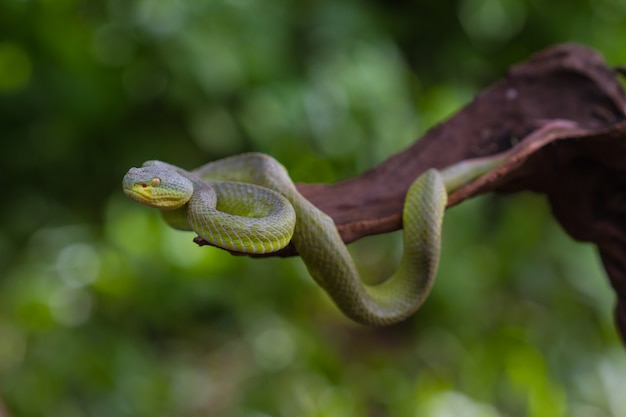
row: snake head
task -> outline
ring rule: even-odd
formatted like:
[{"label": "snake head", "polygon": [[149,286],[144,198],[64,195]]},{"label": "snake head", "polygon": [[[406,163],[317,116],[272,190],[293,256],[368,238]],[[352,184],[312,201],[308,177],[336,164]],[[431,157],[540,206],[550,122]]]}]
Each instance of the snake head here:
[{"label": "snake head", "polygon": [[187,203],[193,194],[194,188],[192,181],[174,170],[161,166],[153,165],[136,168],[131,168],[126,174],[123,179],[122,185],[124,193],[130,198],[142,204],[161,209],[175,209],[180,207]]}]

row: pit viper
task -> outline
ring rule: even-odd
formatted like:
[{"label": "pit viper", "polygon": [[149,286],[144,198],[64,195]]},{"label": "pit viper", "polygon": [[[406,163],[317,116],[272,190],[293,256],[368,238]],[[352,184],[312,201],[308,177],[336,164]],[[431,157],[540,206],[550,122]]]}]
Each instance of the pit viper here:
[{"label": "pit viper", "polygon": [[363,324],[377,326],[393,324],[407,318],[421,306],[431,290],[439,263],[442,221],[448,194],[501,163],[504,157],[490,157],[463,161],[443,170],[429,169],[419,176],[408,189],[403,210],[403,254],[396,272],[380,284],[368,286],[362,282],[356,266],[331,217],[322,212],[299,193],[284,166],[268,155],[259,153],[246,153],[211,162],[191,172],[161,161],[148,161],[139,168],[131,168],[123,178],[123,192],[137,202],[160,209],[165,221],[176,229],[193,231],[211,244],[232,251],[259,254],[277,251],[292,242],[311,276],[328,294],[340,310],[350,318]]}]

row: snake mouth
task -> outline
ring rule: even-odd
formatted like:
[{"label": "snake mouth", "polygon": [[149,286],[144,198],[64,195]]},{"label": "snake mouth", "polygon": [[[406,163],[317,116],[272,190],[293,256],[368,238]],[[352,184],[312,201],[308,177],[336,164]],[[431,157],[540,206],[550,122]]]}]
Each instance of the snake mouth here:
[{"label": "snake mouth", "polygon": [[123,188],[124,193],[130,198],[138,202],[149,205],[152,198],[152,193],[149,187],[145,185],[141,184],[134,184],[130,185],[124,185]]},{"label": "snake mouth", "polygon": [[147,206],[166,210],[170,210],[179,208],[187,202],[167,193],[160,192],[148,184],[142,183],[134,183],[136,184],[123,185],[123,192],[131,199]]}]

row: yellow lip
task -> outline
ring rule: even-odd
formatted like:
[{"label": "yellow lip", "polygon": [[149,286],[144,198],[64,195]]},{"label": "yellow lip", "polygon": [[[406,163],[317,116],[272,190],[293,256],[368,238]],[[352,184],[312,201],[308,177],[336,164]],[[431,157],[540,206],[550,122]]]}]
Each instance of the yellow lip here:
[{"label": "yellow lip", "polygon": [[152,191],[151,187],[146,187],[139,184],[134,184],[130,186],[124,186],[123,190],[127,196],[139,202],[143,203],[147,202],[151,199],[152,195]]},{"label": "yellow lip", "polygon": [[126,195],[133,200],[151,207],[168,210],[176,209],[184,205],[187,202],[167,193],[161,193],[153,187],[140,183],[124,186],[123,185],[123,190]]}]

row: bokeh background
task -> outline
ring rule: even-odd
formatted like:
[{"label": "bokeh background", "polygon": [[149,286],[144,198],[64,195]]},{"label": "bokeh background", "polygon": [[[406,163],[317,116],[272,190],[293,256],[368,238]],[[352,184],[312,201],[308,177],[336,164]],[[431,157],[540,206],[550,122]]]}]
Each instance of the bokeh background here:
[{"label": "bokeh background", "polygon": [[[468,201],[447,213],[441,269],[431,297],[414,318],[386,329],[365,328],[346,320],[311,281],[298,258],[251,260],[192,244],[193,234],[167,229],[156,212],[125,199],[119,186],[126,169],[156,158],[188,168],[244,151],[267,152],[284,163],[298,182],[333,182],[354,176],[408,146],[429,128],[454,113],[514,64],[554,42],[577,41],[599,49],[611,64],[626,63],[626,4],[621,0],[306,1],[268,0],[0,0],[0,298],[0,400],[11,417],[139,416],[336,417],[352,416],[501,417],[626,417],[626,356],[611,319],[614,297],[592,246],[572,241],[556,225],[543,198],[534,195],[486,196]],[[373,283],[394,269],[400,252],[400,234],[367,238],[350,246],[368,281]]]}]

